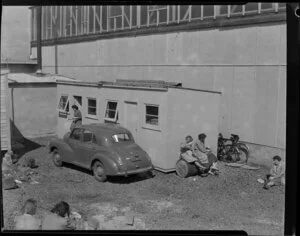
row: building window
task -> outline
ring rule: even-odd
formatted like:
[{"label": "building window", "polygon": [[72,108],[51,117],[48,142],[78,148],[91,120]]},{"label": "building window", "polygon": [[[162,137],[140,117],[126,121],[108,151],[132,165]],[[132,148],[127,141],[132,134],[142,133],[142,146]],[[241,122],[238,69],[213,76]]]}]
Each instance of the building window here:
[{"label": "building window", "polygon": [[118,113],[117,106],[118,103],[115,101],[107,101],[107,103],[105,115],[105,119],[108,120],[116,122]]},{"label": "building window", "polygon": [[147,124],[158,126],[159,124],[159,106],[157,105],[146,105],[146,109],[145,122]]},{"label": "building window", "polygon": [[97,112],[97,106],[96,106],[97,104],[96,99],[92,98],[88,98],[87,101],[88,101],[87,112],[88,115],[96,116],[97,115],[96,110]]},{"label": "building window", "polygon": [[62,95],[60,98],[58,106],[58,108],[60,111],[69,112],[69,103],[68,96],[66,95]]},{"label": "building window", "polygon": [[[225,17],[229,18],[234,17],[239,17],[260,14],[260,15],[274,13],[285,10],[285,3],[271,3],[267,2],[259,3],[250,2],[243,5],[152,5],[132,6],[128,5],[124,6],[69,6],[42,6],[42,39],[52,39],[64,37],[71,37],[79,35],[100,34],[110,32],[126,30],[134,28],[157,27],[161,25],[167,25],[182,24],[193,21],[203,21],[213,19],[211,18]],[[36,41],[36,24],[37,20],[36,7],[32,7],[31,30],[32,40]]]}]

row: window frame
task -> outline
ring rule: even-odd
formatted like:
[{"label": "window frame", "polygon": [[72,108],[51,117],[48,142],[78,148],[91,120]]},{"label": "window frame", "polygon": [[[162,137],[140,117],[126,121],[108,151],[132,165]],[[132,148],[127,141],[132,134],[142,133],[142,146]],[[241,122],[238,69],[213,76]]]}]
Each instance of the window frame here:
[{"label": "window frame", "polygon": [[[70,102],[69,95],[65,94],[61,94],[59,100],[58,99],[57,109],[59,112],[63,112],[68,114],[69,116],[70,112]],[[67,97],[67,99],[65,105],[63,109],[60,108],[60,102],[62,97]],[[69,102],[69,111],[66,111],[66,109]]]},{"label": "window frame", "polygon": [[[98,101],[98,99],[96,98],[91,97],[87,97],[86,99],[87,103],[86,110],[86,117],[92,118],[95,119],[95,118],[98,119],[97,115],[98,111],[97,107]],[[89,104],[89,100],[95,100],[96,102],[96,104],[95,109],[96,109],[95,113],[97,114],[93,115],[95,114],[89,114],[89,106],[90,108]]]},{"label": "window frame", "polygon": [[[119,111],[118,110],[118,103],[120,103],[116,100],[106,100],[106,107],[104,116],[104,120],[106,121],[115,122],[116,124],[117,120]],[[108,104],[109,102],[113,102],[117,103],[115,111],[115,115],[114,118],[106,117],[107,112],[108,108]],[[111,110],[113,109],[108,109]]]},{"label": "window frame", "polygon": [[[143,128],[146,128],[159,131],[161,130],[161,123],[160,114],[159,109],[160,111],[160,105],[158,104],[153,104],[145,103],[144,106],[145,104],[144,115],[143,124]],[[157,120],[157,124],[153,124],[147,123],[147,108],[148,106],[157,107],[158,109]],[[157,116],[155,115],[149,115],[152,116]]]}]

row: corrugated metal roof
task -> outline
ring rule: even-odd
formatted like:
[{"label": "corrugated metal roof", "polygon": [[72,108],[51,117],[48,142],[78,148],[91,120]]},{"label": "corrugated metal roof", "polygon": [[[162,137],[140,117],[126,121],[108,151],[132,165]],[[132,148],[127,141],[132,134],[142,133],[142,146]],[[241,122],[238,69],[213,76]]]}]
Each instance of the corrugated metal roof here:
[{"label": "corrugated metal roof", "polygon": [[75,81],[75,79],[66,77],[61,75],[51,74],[47,74],[39,75],[35,74],[19,73],[10,73],[6,76],[8,76],[8,82],[11,83],[56,83],[57,80],[70,81]]}]

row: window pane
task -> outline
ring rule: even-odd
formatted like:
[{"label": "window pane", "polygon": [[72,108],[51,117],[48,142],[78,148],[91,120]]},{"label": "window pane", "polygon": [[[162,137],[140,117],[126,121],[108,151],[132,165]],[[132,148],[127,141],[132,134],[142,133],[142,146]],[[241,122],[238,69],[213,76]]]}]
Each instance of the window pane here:
[{"label": "window pane", "polygon": [[88,114],[92,115],[96,115],[96,100],[94,99],[88,99]]},{"label": "window pane", "polygon": [[[101,18],[102,23],[102,27],[105,31],[107,28],[107,8],[106,6],[102,6],[102,20]],[[100,12],[100,8],[99,6],[99,11],[96,12]]]},{"label": "window pane", "polygon": [[132,26],[136,26],[137,24],[137,6],[132,6]]},{"label": "window pane", "polygon": [[88,114],[92,115],[96,115],[96,108],[88,107]]},{"label": "window pane", "polygon": [[130,136],[126,133],[122,133],[124,134],[116,134],[112,136],[112,140],[115,142],[123,142],[132,140],[131,137],[132,136]]},{"label": "window pane", "polygon": [[269,3],[265,2],[266,3],[261,3],[261,8],[262,10],[273,9],[273,3]]},{"label": "window pane", "polygon": [[228,11],[228,5],[222,5],[220,6],[219,7],[219,11],[220,15],[227,15]]},{"label": "window pane", "polygon": [[75,128],[72,133],[70,137],[77,140],[80,140],[81,135],[81,131],[83,130],[76,128]]},{"label": "window pane", "polygon": [[242,5],[232,5],[230,10],[232,11],[230,12],[234,14],[235,13],[242,13]]},{"label": "window pane", "polygon": [[107,105],[105,117],[108,118],[115,119],[117,106],[117,102],[107,102]]},{"label": "window pane", "polygon": [[141,22],[141,25],[146,25],[147,23],[147,6],[141,6],[141,14],[140,18]]},{"label": "window pane", "polygon": [[82,104],[82,97],[80,96],[73,96],[76,102],[81,106]]},{"label": "window pane", "polygon": [[203,6],[204,10],[203,8],[203,17],[207,17],[214,16],[214,6],[212,5],[206,5],[208,6]]},{"label": "window pane", "polygon": [[279,3],[279,8],[286,8],[286,3]]},{"label": "window pane", "polygon": [[46,19],[47,23],[46,23],[47,25],[47,39],[50,39],[51,37],[51,6],[47,6],[46,8],[47,14],[46,12],[47,21]]},{"label": "window pane", "polygon": [[248,11],[258,11],[258,3],[248,3],[246,4],[245,5],[245,9],[246,13]]},{"label": "window pane", "polygon": [[65,108],[68,97],[69,96],[61,96],[60,99],[58,107],[58,109],[64,110]]},{"label": "window pane", "polygon": [[83,142],[92,142],[93,138],[93,135],[90,131],[86,130],[85,130],[83,134]]},{"label": "window pane", "polygon": [[66,36],[70,36],[71,32],[71,25],[70,20],[71,20],[70,18],[71,14],[71,10],[69,6],[66,6],[66,27],[65,25],[66,29]]},{"label": "window pane", "polygon": [[146,106],[146,123],[149,124],[154,125],[158,125],[158,121],[159,107],[157,106]]},{"label": "window pane", "polygon": [[158,106],[146,106],[146,114],[149,115],[154,115],[158,116]]},{"label": "window pane", "polygon": [[77,6],[77,31],[78,35],[82,34],[83,25],[82,25],[84,20],[83,17],[84,16],[83,12],[84,6]]},{"label": "window pane", "polygon": [[[180,20],[183,20],[184,18],[184,17],[188,11],[189,6],[187,5],[181,5],[180,8]],[[184,19],[186,20],[189,18]]]},{"label": "window pane", "polygon": [[69,112],[69,102],[68,100],[65,111],[68,112]]},{"label": "window pane", "polygon": [[88,106],[91,107],[96,107],[96,100],[94,99],[88,99]]},{"label": "window pane", "polygon": [[163,9],[165,10],[160,10],[159,13],[159,21],[160,23],[164,23],[167,22],[167,9]]},{"label": "window pane", "polygon": [[110,16],[117,16],[122,14],[122,10],[121,6],[111,6],[109,7],[110,9]]},{"label": "window pane", "polygon": [[72,35],[76,35],[76,23],[75,25],[76,19],[76,15],[77,7],[75,6],[70,7],[72,8],[72,12],[71,10],[72,14],[71,21],[71,27],[72,31],[71,33]]},{"label": "window pane", "polygon": [[192,18],[200,18],[201,16],[201,6],[199,5],[193,5],[192,8]]},{"label": "window pane", "polygon": [[94,10],[92,6],[89,6],[89,27],[88,25],[89,29],[89,33],[90,33],[94,32]]}]

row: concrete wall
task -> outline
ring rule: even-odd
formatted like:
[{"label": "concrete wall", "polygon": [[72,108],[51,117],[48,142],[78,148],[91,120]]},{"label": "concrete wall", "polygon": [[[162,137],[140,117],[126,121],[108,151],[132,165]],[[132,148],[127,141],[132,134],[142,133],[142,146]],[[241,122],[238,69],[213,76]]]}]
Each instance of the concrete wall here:
[{"label": "concrete wall", "polygon": [[9,85],[10,103],[10,116],[13,123],[16,129],[13,134],[13,136],[18,134],[28,138],[33,137],[37,137],[41,136],[52,135],[56,133],[57,121],[57,115],[55,111],[57,102],[56,101],[56,84],[40,84],[39,85],[33,84]]},{"label": "concrete wall", "polygon": [[[221,91],[222,95],[220,107],[219,128],[226,138],[232,133],[238,133],[242,141],[265,145],[274,147],[285,148],[285,125],[286,69],[286,23],[282,23],[266,23],[249,26],[229,27],[218,29],[205,29],[197,31],[182,32],[123,38],[105,39],[92,42],[85,42],[58,46],[58,73],[64,75],[87,81],[109,80],[113,82],[116,78],[123,79],[154,79],[178,82],[182,82],[184,87]],[[43,67],[46,72],[54,72],[54,46],[43,47]]]},{"label": "concrete wall", "polygon": [[9,98],[8,93],[9,95],[8,88],[8,81],[7,74],[10,73],[6,70],[1,70],[1,95],[0,93],[1,99],[1,105],[0,109],[1,111],[0,115],[1,121],[0,119],[1,128],[0,126],[1,132],[1,153],[2,155],[2,151],[10,150],[11,148],[11,134],[10,130],[9,109]]},{"label": "concrete wall", "polygon": [[17,61],[25,61],[29,60],[30,54],[30,12],[27,6],[3,6],[1,14],[2,19],[1,24],[1,62],[6,60]]},{"label": "concrete wall", "polygon": [[165,139],[167,143],[167,150],[168,154],[164,164],[170,168],[174,168],[175,164],[179,157],[180,149],[180,143],[182,143],[187,135],[191,135],[195,141],[200,133],[205,133],[207,136],[205,144],[212,149],[213,153],[217,154],[217,147],[219,128],[219,117],[220,93],[213,93],[198,91],[175,89],[170,89],[168,97],[167,133],[165,135]]}]

